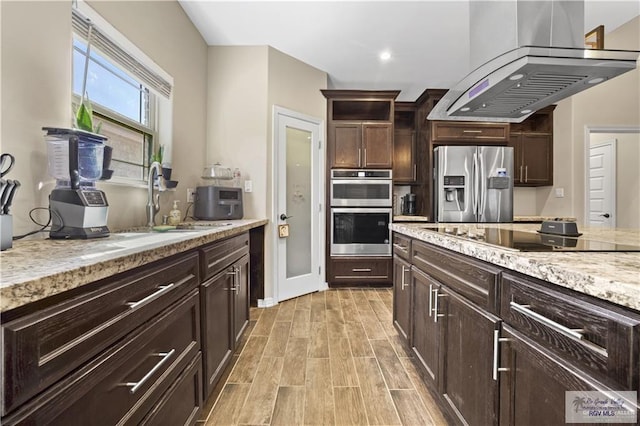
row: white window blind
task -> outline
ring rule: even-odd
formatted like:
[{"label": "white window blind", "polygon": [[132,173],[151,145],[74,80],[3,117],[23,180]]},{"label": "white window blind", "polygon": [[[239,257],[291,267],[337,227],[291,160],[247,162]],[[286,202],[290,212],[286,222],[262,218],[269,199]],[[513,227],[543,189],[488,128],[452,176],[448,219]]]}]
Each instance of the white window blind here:
[{"label": "white window blind", "polygon": [[171,94],[172,88],[171,83],[146,66],[116,44],[88,19],[81,14],[78,10],[72,9],[72,19],[73,31],[80,36],[87,40],[89,36],[89,29],[91,25],[91,45],[115,62],[134,77],[142,82],[148,87],[169,99]]}]

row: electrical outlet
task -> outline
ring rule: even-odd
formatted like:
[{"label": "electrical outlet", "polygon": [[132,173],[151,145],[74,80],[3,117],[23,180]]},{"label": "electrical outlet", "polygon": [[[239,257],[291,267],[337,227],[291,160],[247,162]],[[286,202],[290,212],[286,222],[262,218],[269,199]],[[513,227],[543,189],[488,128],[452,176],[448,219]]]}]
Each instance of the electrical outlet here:
[{"label": "electrical outlet", "polygon": [[187,188],[187,192],[186,201],[188,203],[193,203],[195,199],[195,192],[196,192],[194,188]]},{"label": "electrical outlet", "polygon": [[564,188],[555,188],[555,197],[558,198],[563,198],[564,196]]},{"label": "electrical outlet", "polygon": [[245,180],[244,183],[244,188],[245,192],[249,193],[252,192],[252,181],[250,180]]}]

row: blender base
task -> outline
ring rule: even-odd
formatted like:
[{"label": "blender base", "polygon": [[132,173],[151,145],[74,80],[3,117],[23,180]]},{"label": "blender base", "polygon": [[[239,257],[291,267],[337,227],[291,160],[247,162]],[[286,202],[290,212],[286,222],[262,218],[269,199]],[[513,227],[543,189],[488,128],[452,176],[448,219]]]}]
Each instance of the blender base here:
[{"label": "blender base", "polygon": [[57,188],[50,193],[50,208],[52,219],[50,238],[55,239],[84,239],[106,237],[111,234],[107,226],[108,205],[105,194],[101,191],[93,189],[83,189]]}]

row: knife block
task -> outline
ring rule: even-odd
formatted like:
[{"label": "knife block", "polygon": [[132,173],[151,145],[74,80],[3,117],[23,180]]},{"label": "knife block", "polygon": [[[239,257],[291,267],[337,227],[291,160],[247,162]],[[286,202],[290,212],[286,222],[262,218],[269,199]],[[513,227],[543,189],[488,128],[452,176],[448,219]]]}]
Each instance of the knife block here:
[{"label": "knife block", "polygon": [[12,248],[13,234],[13,224],[12,215],[8,214],[0,215],[0,250],[3,251],[7,249]]}]

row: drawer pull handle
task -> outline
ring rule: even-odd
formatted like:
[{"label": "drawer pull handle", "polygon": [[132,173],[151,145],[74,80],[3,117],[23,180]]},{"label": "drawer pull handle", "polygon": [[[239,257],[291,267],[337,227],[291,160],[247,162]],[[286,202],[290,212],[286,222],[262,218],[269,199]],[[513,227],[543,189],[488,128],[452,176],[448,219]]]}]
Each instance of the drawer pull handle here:
[{"label": "drawer pull handle", "polygon": [[512,309],[541,323],[568,337],[578,340],[582,340],[584,337],[580,329],[571,329],[556,322],[540,314],[529,309],[529,305],[521,305],[511,300],[510,305]]},{"label": "drawer pull handle", "polygon": [[482,130],[463,130],[463,133],[471,133],[478,134],[482,133]]},{"label": "drawer pull handle", "polygon": [[403,245],[396,243],[393,244],[394,247],[399,249],[400,250],[405,251],[407,250],[407,246],[405,245]]},{"label": "drawer pull handle", "polygon": [[171,289],[175,284],[171,282],[170,284],[158,287],[158,291],[151,294],[136,302],[126,302],[130,309],[135,309],[152,301]]},{"label": "drawer pull handle", "polygon": [[431,283],[429,286],[429,302],[428,317],[431,317],[433,309],[433,286]]},{"label": "drawer pull handle", "polygon": [[124,386],[131,387],[129,391],[132,395],[148,380],[163,366],[175,352],[175,348],[170,351],[162,353],[155,353],[151,356],[163,357],[160,361],[154,365],[152,369],[145,374],[140,381],[136,382],[130,382],[124,383]]},{"label": "drawer pull handle", "polygon": [[585,339],[583,333],[585,329],[571,329],[556,322],[544,316],[529,309],[529,305],[522,305],[512,301],[510,303],[510,307],[514,310],[537,321],[538,322],[572,339],[579,341],[590,349],[607,358],[608,354],[607,349]]},{"label": "drawer pull handle", "polygon": [[373,270],[370,268],[354,268],[353,267],[352,272],[370,272]]}]

